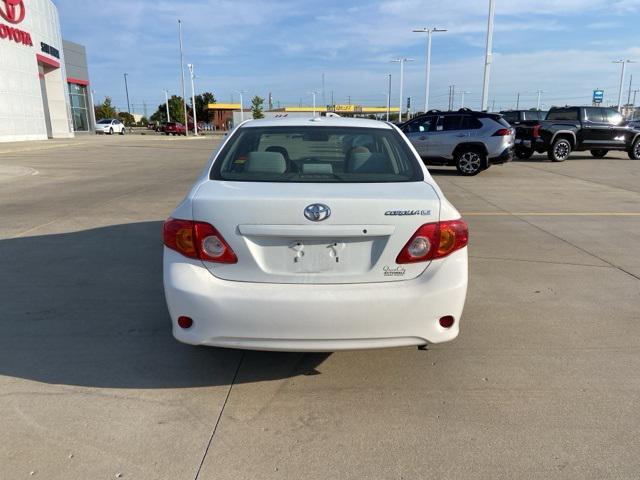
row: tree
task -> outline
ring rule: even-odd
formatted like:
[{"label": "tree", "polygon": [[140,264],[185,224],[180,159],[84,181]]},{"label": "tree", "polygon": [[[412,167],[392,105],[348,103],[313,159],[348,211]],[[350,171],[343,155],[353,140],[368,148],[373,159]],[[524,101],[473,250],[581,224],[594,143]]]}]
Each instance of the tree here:
[{"label": "tree", "polygon": [[[180,96],[173,95],[173,96],[169,98],[169,110],[170,120],[173,122],[179,122],[185,124],[183,100]],[[166,104],[162,102],[158,107],[155,113],[149,118],[155,122],[167,122],[166,113]]]},{"label": "tree", "polygon": [[113,106],[111,97],[106,96],[104,101],[100,104],[94,106],[96,120],[115,118],[117,114],[116,110]]},{"label": "tree", "polygon": [[254,119],[264,118],[263,109],[264,98],[257,95],[252,98],[251,103],[251,109]]},{"label": "tree", "polygon": [[[217,103],[214,94],[210,92],[205,92],[195,96],[195,109],[198,122],[208,120],[208,113],[207,108],[209,104]],[[193,104],[191,107],[193,111]]]},{"label": "tree", "polygon": [[138,126],[145,127],[149,124],[149,121],[147,117],[143,116],[140,121],[139,123],[138,121]]},{"label": "tree", "polygon": [[135,120],[133,116],[127,112],[120,112],[119,111],[118,116],[125,126],[130,127],[135,125]]}]

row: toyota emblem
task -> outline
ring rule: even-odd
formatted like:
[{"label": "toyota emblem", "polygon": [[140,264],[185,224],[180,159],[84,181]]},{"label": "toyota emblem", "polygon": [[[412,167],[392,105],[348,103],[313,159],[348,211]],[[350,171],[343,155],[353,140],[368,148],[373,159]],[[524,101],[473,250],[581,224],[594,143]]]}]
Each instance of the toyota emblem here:
[{"label": "toyota emblem", "polygon": [[17,24],[23,21],[25,17],[26,10],[24,5],[23,0],[0,0],[0,17],[1,17],[8,22],[15,24]]},{"label": "toyota emblem", "polygon": [[311,221],[318,222],[323,221],[330,217],[331,213],[331,209],[327,205],[321,204],[311,204],[304,209],[304,215],[307,219]]}]

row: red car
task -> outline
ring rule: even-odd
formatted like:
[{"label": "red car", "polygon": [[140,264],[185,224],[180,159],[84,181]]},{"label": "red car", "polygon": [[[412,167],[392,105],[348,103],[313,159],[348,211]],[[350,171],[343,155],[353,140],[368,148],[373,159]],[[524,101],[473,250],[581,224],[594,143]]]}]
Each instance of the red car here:
[{"label": "red car", "polygon": [[184,125],[180,123],[176,122],[170,122],[165,125],[164,130],[165,134],[168,135],[186,135],[186,129]]}]

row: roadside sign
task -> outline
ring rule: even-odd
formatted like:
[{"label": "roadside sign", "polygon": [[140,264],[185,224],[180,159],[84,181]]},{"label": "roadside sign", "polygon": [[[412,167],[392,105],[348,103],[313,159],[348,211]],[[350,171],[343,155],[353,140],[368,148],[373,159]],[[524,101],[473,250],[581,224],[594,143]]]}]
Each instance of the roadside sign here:
[{"label": "roadside sign", "polygon": [[602,103],[604,98],[604,90],[594,90],[593,93],[593,103],[598,104]]}]

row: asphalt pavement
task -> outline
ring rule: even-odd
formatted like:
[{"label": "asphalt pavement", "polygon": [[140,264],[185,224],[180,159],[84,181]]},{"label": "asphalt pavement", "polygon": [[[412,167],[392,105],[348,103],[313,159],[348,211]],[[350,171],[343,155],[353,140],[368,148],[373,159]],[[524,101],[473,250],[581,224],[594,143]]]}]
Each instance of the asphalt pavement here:
[{"label": "asphalt pavement", "polygon": [[580,153],[563,163],[550,163],[542,156],[492,168],[476,177],[462,178],[451,169],[433,168],[432,175],[470,223],[470,286],[459,339],[421,351],[414,348],[320,354],[250,352],[186,346],[174,341],[163,297],[161,271],[161,225],[200,172],[218,140],[146,136],[86,137],[67,141],[0,145],[0,479],[365,479],[637,479],[640,472],[640,163],[615,153],[600,161]]}]

